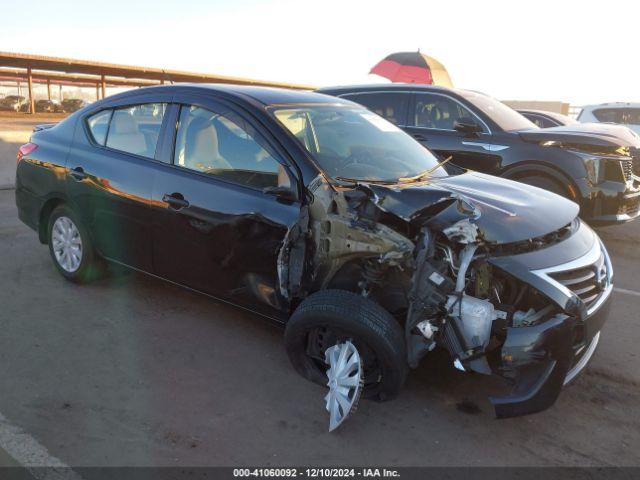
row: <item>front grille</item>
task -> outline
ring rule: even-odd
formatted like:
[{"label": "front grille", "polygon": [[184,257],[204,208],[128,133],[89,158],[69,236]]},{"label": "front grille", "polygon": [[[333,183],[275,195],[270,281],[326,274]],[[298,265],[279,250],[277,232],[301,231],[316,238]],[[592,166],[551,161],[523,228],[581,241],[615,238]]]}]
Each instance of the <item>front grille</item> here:
[{"label": "front grille", "polygon": [[607,276],[607,267],[603,253],[601,254],[597,262],[591,265],[571,270],[556,272],[550,272],[548,275],[566,287],[579,297],[585,304],[588,308],[596,301],[602,292]]},{"label": "front grille", "polygon": [[631,179],[634,174],[634,160],[628,159],[630,160],[621,160],[621,165],[625,181],[627,181]]},{"label": "front grille", "polygon": [[630,151],[631,155],[633,159],[632,161],[633,167],[633,172],[636,176],[640,176],[640,148],[631,148]]}]

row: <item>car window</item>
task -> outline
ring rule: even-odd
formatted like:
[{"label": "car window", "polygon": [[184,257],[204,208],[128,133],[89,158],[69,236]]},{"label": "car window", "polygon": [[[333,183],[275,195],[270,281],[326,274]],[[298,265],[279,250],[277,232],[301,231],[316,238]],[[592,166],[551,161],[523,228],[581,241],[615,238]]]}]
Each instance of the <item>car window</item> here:
[{"label": "car window", "polygon": [[155,152],[166,107],[165,103],[156,103],[131,106],[114,110],[109,126],[106,146],[117,150],[150,158],[154,158]]},{"label": "car window", "polygon": [[406,122],[406,118],[409,100],[409,95],[405,93],[359,93],[341,96],[344,98],[360,104],[391,122],[397,125],[404,125]]},{"label": "car window", "polygon": [[522,114],[527,118],[539,127],[542,128],[548,128],[558,126],[558,124],[546,118],[536,114]]},{"label": "car window", "polygon": [[449,97],[424,93],[417,93],[415,99],[415,109],[413,117],[413,126],[445,130],[454,130],[455,121],[478,122],[474,116],[468,109]]},{"label": "car window", "polygon": [[281,186],[290,187],[290,180],[282,164],[276,160],[276,155],[250,124],[232,112],[217,113],[195,106],[182,106],[180,113],[174,156],[174,164],[186,168],[211,175],[225,180],[259,189]]},{"label": "car window", "polygon": [[501,128],[505,131],[516,131],[534,129],[540,128],[522,115],[505,104],[487,95],[478,92],[466,90],[456,90],[456,92],[473,105],[478,110],[487,116]]},{"label": "car window", "polygon": [[599,122],[608,123],[623,123],[623,109],[616,109],[606,108],[604,109],[598,109],[593,111],[593,114]]},{"label": "car window", "polygon": [[96,113],[87,119],[87,124],[94,141],[98,144],[104,146],[108,129],[109,123],[110,117],[111,119],[112,110],[107,110]]},{"label": "car window", "polygon": [[629,108],[624,110],[623,123],[629,125],[640,125],[640,109]]}]

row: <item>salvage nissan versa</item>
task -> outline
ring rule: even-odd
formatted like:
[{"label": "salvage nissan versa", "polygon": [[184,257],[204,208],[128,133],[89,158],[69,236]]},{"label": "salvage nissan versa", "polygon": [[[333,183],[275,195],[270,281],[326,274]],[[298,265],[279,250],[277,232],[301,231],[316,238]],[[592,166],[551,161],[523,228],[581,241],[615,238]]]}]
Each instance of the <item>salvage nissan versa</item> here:
[{"label": "salvage nissan versa", "polygon": [[571,199],[580,205],[580,216],[592,224],[611,224],[625,222],[640,216],[640,138],[627,129],[593,124],[578,124],[542,129],[514,110],[489,96],[473,91],[412,84],[386,84],[327,88],[318,91],[357,102],[378,113],[402,128],[429,149],[445,158],[452,156],[452,163],[461,167],[516,180],[548,190]]},{"label": "salvage nissan versa", "polygon": [[136,269],[249,309],[285,325],[285,345],[292,364],[303,377],[329,387],[326,401],[332,430],[353,412],[360,396],[386,401],[398,395],[409,369],[435,348],[447,349],[456,368],[504,378],[507,391],[491,399],[499,418],[538,412],[552,405],[563,387],[580,372],[592,356],[608,312],[613,273],[607,252],[596,234],[577,218],[577,204],[538,188],[483,174],[451,169],[393,124],[350,101],[313,93],[254,87],[182,85],[147,88],[116,95],[85,107],[54,126],[40,126],[18,153],[16,199],[21,220],[36,230],[42,243],[48,244],[53,263],[62,276],[77,283],[90,280],[102,272],[105,260]]}]

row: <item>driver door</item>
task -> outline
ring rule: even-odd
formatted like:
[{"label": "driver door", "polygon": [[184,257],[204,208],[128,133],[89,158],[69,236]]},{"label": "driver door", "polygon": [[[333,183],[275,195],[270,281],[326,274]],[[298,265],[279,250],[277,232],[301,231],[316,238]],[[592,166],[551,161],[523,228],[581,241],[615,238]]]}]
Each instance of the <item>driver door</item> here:
[{"label": "driver door", "polygon": [[[404,129],[423,145],[435,153],[443,160],[452,156],[451,163],[467,169],[477,170],[488,173],[496,172],[501,164],[501,157],[496,154],[492,141],[492,136],[486,125],[464,105],[447,95],[436,93],[427,93],[415,92],[409,105],[407,125]],[[454,127],[456,121],[473,122],[481,126],[482,132],[468,134],[457,131]]]},{"label": "driver door", "polygon": [[279,293],[277,260],[287,232],[299,219],[301,205],[296,196],[285,199],[274,194],[274,187],[285,187],[297,192],[297,182],[285,155],[267,140],[268,133],[254,126],[249,118],[225,104],[206,99],[186,97],[178,100],[175,127],[166,133],[171,138],[166,147],[167,162],[156,177],[153,189],[154,211],[153,255],[154,271],[159,276],[279,319],[288,306]]}]

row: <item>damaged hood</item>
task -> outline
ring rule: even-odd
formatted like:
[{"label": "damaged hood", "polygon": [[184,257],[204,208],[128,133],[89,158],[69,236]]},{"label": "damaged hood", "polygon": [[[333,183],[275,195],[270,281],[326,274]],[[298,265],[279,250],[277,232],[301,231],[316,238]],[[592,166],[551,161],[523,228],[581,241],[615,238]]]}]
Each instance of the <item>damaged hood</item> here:
[{"label": "damaged hood", "polygon": [[545,235],[559,229],[573,221],[578,214],[579,208],[577,204],[550,192],[514,181],[474,172],[469,172],[461,175],[431,179],[426,182],[402,185],[367,184],[366,187],[373,192],[375,202],[382,210],[397,216],[408,222],[425,223],[436,229],[441,231],[466,218],[478,226],[478,232],[485,241],[493,243],[511,243]]},{"label": "damaged hood", "polygon": [[627,128],[616,125],[585,123],[541,129],[525,130],[518,132],[519,135],[523,140],[534,143],[540,143],[550,141],[562,143],[587,145],[597,147],[609,147],[613,148],[624,147],[640,147],[640,139],[634,132]]}]

